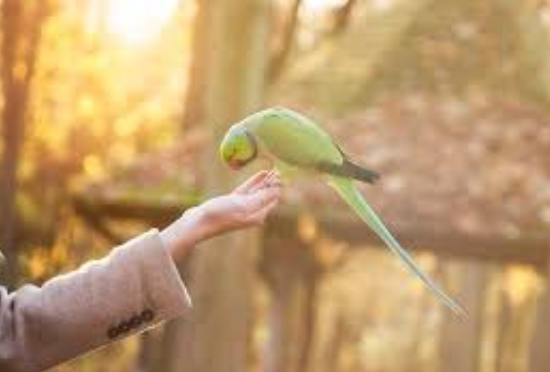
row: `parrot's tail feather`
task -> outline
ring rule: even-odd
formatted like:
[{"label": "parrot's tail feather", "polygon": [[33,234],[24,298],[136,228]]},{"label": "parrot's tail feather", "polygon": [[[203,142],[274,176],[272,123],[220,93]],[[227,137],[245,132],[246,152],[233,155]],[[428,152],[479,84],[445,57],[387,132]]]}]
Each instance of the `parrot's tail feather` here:
[{"label": "parrot's tail feather", "polygon": [[439,298],[452,310],[459,315],[465,314],[464,310],[449,296],[426,274],[418,267],[408,252],[404,250],[401,246],[388,230],[382,221],[367,203],[357,187],[354,185],[353,180],[332,176],[329,183],[355,212],[359,215],[363,221],[369,225],[381,239],[385,242],[392,252],[398,256],[405,264],[408,269],[416,276]]},{"label": "parrot's tail feather", "polygon": [[346,178],[352,178],[359,181],[368,183],[373,184],[380,178],[379,174],[371,170],[366,169],[356,164],[345,158],[342,165],[328,164],[319,164],[317,167],[318,170],[325,173]]}]

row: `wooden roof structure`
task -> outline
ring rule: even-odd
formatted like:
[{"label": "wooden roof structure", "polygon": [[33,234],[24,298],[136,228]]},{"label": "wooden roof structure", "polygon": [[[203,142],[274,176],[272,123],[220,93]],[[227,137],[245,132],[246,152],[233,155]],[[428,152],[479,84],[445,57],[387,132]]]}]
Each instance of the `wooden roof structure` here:
[{"label": "wooden roof structure", "polygon": [[[362,187],[365,195],[398,237],[413,248],[428,249],[448,254],[539,265],[547,261],[550,238],[550,115],[536,106],[511,102],[489,102],[484,99],[464,101],[417,95],[381,103],[375,108],[325,126],[350,155],[360,163],[381,173],[382,177],[378,185]],[[197,198],[186,201],[180,196],[190,189],[189,195],[197,195],[201,182],[200,175],[195,174],[193,154],[197,154],[203,137],[198,130],[169,151],[146,157],[132,169],[117,177],[125,182],[91,185],[75,198],[78,211],[94,210],[97,215],[118,218],[131,217],[159,224],[179,214],[185,204],[191,205],[197,202]],[[314,179],[300,180],[288,188],[288,202],[272,220],[278,228],[294,228],[296,220],[303,213],[313,215],[327,234],[355,243],[373,241],[374,237],[325,184]],[[151,182],[172,178],[174,174],[185,175],[185,179],[175,180],[172,189],[165,188],[157,198],[124,197],[130,184],[134,188],[152,188]]]},{"label": "wooden roof structure", "polygon": [[[535,9],[506,0],[493,0],[482,4],[475,0],[453,1],[397,1],[393,9],[380,13],[362,12],[336,46],[321,49],[291,71],[276,89],[270,100],[284,103],[316,118],[358,162],[382,173],[379,185],[364,188],[365,196],[404,244],[411,248],[427,249],[445,254],[544,266],[550,247],[550,112],[547,108],[550,83],[545,32]],[[112,234],[99,217],[133,217],[159,224],[181,213],[182,206],[197,203],[202,178],[195,172],[198,154],[204,140],[200,128],[196,128],[173,148],[141,159],[135,168],[120,173],[107,185],[90,185],[75,196],[76,209],[105,234]],[[302,213],[313,214],[323,230],[337,237],[355,243],[378,241],[329,189],[318,182],[301,182],[289,188],[289,203],[274,216],[268,228],[296,230],[296,221]],[[168,179],[168,187],[160,186],[157,198],[128,197],[128,188],[153,189]],[[180,200],[188,193],[193,196],[187,201]],[[336,119],[343,108],[347,114]]]}]

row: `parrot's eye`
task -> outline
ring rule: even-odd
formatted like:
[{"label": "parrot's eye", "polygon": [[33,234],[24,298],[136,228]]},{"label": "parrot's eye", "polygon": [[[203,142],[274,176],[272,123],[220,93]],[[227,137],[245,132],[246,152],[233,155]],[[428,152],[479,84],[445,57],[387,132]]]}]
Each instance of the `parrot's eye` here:
[{"label": "parrot's eye", "polygon": [[258,152],[258,148],[256,140],[253,135],[246,132],[241,132],[235,137],[234,146],[230,148],[226,156],[226,158],[230,166],[234,169],[238,169],[243,167],[252,161],[257,157]]}]

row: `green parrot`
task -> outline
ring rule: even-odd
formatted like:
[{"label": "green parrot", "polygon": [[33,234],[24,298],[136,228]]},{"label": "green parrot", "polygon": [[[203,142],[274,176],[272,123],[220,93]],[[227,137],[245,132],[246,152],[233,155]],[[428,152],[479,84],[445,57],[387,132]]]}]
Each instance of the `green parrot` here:
[{"label": "green parrot", "polygon": [[275,107],[258,112],[231,126],[220,145],[220,156],[232,169],[240,169],[260,156],[268,157],[274,161],[276,168],[285,174],[289,169],[301,173],[321,175],[327,182],[365,223],[369,226],[404,263],[409,270],[415,275],[438,297],[457,314],[464,314],[462,308],[450,297],[427,275],[423,272],[387,229],[382,221],[368,204],[356,186],[355,181],[373,183],[380,177],[376,172],[362,168],[350,159],[326,132],[319,127],[314,121],[290,109]]}]

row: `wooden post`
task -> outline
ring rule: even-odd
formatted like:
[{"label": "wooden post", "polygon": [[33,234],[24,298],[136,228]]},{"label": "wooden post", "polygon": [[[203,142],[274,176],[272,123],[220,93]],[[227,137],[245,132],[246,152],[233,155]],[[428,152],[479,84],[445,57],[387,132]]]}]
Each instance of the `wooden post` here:
[{"label": "wooden post", "polygon": [[550,342],[550,262],[547,267],[545,288],[545,292],[541,297],[538,307],[535,326],[534,335],[531,341],[528,372],[547,372],[550,368],[550,352],[549,348]]},{"label": "wooden post", "polygon": [[288,236],[282,234],[279,238],[275,237],[268,238],[265,245],[261,262],[262,273],[271,293],[272,301],[268,316],[269,328],[269,337],[265,346],[264,361],[264,372],[306,372],[309,367],[309,360],[316,319],[317,284],[321,271],[315,260],[314,252],[297,238],[289,244]]},{"label": "wooden post", "polygon": [[479,370],[480,362],[481,341],[483,333],[483,320],[486,289],[489,277],[487,267],[484,263],[469,262],[462,264],[454,264],[450,269],[450,274],[458,274],[451,276],[457,279],[457,291],[452,292],[453,297],[467,310],[467,319],[457,316],[445,308],[441,332],[440,370],[447,372],[474,372]]},{"label": "wooden post", "polygon": [[[195,356],[195,345],[194,340],[196,336],[196,328],[194,320],[194,311],[192,310],[184,317],[175,319],[166,324],[164,327],[160,344],[158,363],[155,368],[146,372],[190,372],[197,371]],[[193,255],[184,263],[178,266],[181,277],[189,288],[193,288],[193,279],[190,274],[193,260]]]},{"label": "wooden post", "polygon": [[[496,367],[494,372],[522,372],[527,371],[528,357],[529,352],[528,347],[536,306],[536,296],[532,293],[521,299],[512,300],[504,294],[501,297],[503,310],[499,330],[500,331],[495,363]],[[549,370],[547,364],[545,370]]]},{"label": "wooden post", "polygon": [[162,335],[160,355],[157,366],[150,371],[167,372],[178,372],[197,371],[194,356],[194,346],[195,328],[192,316],[189,315],[181,319],[174,320],[166,324]]},{"label": "wooden post", "polygon": [[494,372],[502,372],[506,371],[506,353],[507,345],[506,338],[508,327],[512,319],[512,309],[511,304],[506,297],[507,297],[502,288],[499,288],[498,301],[498,312],[497,319],[498,325],[495,345],[495,349]]}]

